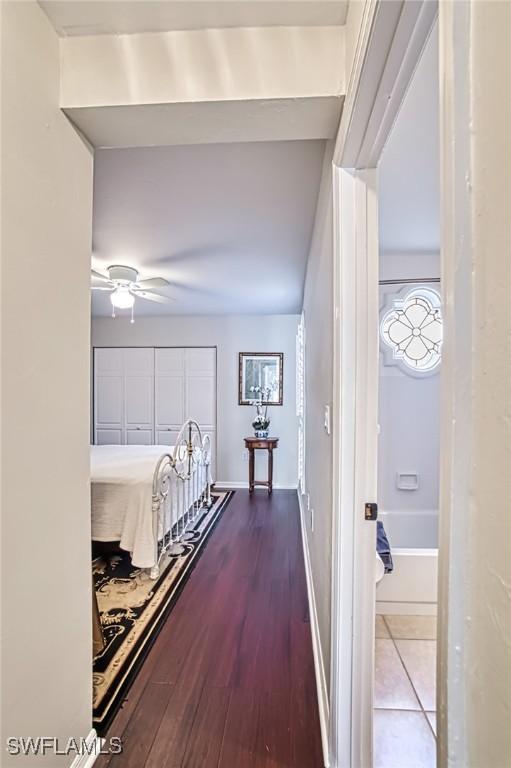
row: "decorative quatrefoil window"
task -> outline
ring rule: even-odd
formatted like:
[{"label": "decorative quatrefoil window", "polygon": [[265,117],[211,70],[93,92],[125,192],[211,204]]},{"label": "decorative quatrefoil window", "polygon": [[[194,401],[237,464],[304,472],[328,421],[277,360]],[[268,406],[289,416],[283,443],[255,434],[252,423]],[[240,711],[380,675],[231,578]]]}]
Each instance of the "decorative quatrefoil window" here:
[{"label": "decorative quatrefoil window", "polygon": [[429,373],[434,371],[440,363],[441,355],[443,324],[441,312],[441,302],[439,294],[428,288],[417,288],[409,292],[403,297],[396,297],[392,302],[392,307],[383,316],[380,327],[382,340],[392,351],[392,356],[395,361],[418,373]]}]

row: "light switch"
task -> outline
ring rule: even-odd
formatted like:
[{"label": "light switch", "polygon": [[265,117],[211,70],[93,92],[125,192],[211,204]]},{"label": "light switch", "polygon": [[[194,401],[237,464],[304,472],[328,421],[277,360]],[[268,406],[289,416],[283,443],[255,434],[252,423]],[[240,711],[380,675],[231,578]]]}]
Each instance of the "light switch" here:
[{"label": "light switch", "polygon": [[331,430],[330,419],[330,406],[326,405],[324,409],[324,428],[327,434],[330,435]]}]

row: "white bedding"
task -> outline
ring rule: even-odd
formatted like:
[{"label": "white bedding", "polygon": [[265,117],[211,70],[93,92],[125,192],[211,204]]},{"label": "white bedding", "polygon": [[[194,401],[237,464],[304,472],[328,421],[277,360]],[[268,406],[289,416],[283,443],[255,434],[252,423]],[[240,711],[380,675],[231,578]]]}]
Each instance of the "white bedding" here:
[{"label": "white bedding", "polygon": [[167,452],[172,455],[173,447],[153,445],[148,446],[136,445],[105,445],[91,447],[91,489],[92,539],[98,541],[120,541],[121,548],[130,552],[133,565],[146,568],[155,566],[155,550],[153,528],[152,499],[152,487],[154,471],[158,458]]}]

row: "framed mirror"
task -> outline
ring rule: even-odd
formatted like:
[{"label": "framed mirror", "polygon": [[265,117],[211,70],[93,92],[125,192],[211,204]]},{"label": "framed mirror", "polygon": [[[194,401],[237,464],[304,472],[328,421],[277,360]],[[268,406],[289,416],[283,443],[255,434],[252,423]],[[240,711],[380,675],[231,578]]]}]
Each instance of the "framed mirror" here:
[{"label": "framed mirror", "polygon": [[283,353],[239,353],[239,405],[252,405],[256,402],[262,400],[270,405],[283,405]]}]

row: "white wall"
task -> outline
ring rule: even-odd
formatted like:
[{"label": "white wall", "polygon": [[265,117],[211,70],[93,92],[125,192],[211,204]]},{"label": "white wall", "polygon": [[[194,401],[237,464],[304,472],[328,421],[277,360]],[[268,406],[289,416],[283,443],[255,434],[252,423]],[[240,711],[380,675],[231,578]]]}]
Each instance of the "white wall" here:
[{"label": "white wall", "polygon": [[54,736],[64,740],[88,736],[91,726],[92,678],[89,458],[89,280],[92,202],[92,155],[59,109],[59,44],[46,16],[35,2],[2,2],[0,6],[2,29],[2,286],[1,290],[2,360],[2,723],[2,766],[46,765],[55,768],[71,764],[72,757],[9,757],[4,750],[6,736]]},{"label": "white wall", "polygon": [[438,252],[440,243],[439,122],[438,24],[435,24],[418,63],[378,165],[380,249],[387,253]]},{"label": "white wall", "polygon": [[439,633],[439,768],[509,768],[511,762],[511,314],[509,310],[509,288],[511,284],[511,232],[510,221],[511,177],[511,104],[509,82],[511,67],[511,3],[478,1],[439,3],[441,86],[443,223],[442,228],[442,282],[445,299],[445,335],[442,386],[442,447],[445,452],[442,463],[441,502]]},{"label": "white wall", "polygon": [[276,26],[184,30],[148,33],[87,35],[62,38],[62,82],[61,101],[68,115],[95,147],[124,147],[276,140],[332,138],[337,128],[344,90],[344,26]]},{"label": "white wall", "polygon": [[[312,529],[310,513],[306,513],[306,532],[311,561],[313,583],[326,681],[329,681],[330,656],[331,551],[332,547],[332,437],[326,434],[324,427],[324,407],[332,405],[333,373],[332,369],[333,265],[333,237],[332,166],[333,142],[329,142],[326,147],[323,166],[323,172],[305,283],[304,303],[305,323],[306,429],[305,464],[306,485],[314,520]],[[303,508],[307,509],[306,499]]]},{"label": "white wall", "polygon": [[[276,486],[297,487],[297,437],[295,365],[296,351],[295,337],[299,318],[295,315],[209,316],[140,317],[132,326],[126,318],[92,318],[92,346],[217,346],[217,356],[217,483],[248,484],[248,464],[243,458],[244,445],[243,438],[254,433],[251,424],[255,412],[253,407],[238,406],[238,352],[284,352],[284,380],[283,407],[275,406],[269,409],[271,420],[271,434],[280,438],[279,447],[274,456],[274,482]],[[260,455],[256,468],[263,480],[266,472],[266,456]]]},{"label": "white wall", "polygon": [[121,35],[89,35],[62,38],[62,79],[61,102],[64,107],[175,103],[180,102],[243,100],[337,96],[344,92],[344,30],[342,26],[308,27],[277,26],[187,30]]},{"label": "white wall", "polygon": [[[385,364],[389,360],[383,353],[385,344],[380,340],[379,422],[380,428],[378,452],[378,503],[382,512],[401,512],[410,513],[411,532],[396,530],[391,537],[391,546],[398,547],[415,546],[436,547],[439,482],[440,375],[440,369],[428,376],[418,377],[405,373],[402,368],[394,364]],[[439,254],[381,254],[380,259],[380,278],[390,280],[439,277]],[[413,289],[415,285],[402,283],[397,285],[380,285],[380,311],[384,310],[397,294]],[[413,512],[431,516],[430,535],[423,541],[413,535],[414,529],[420,531],[413,523]],[[398,472],[416,472],[419,476],[419,488],[415,490],[401,490],[397,487],[396,476]],[[432,284],[432,289],[440,290],[440,284]]]}]

